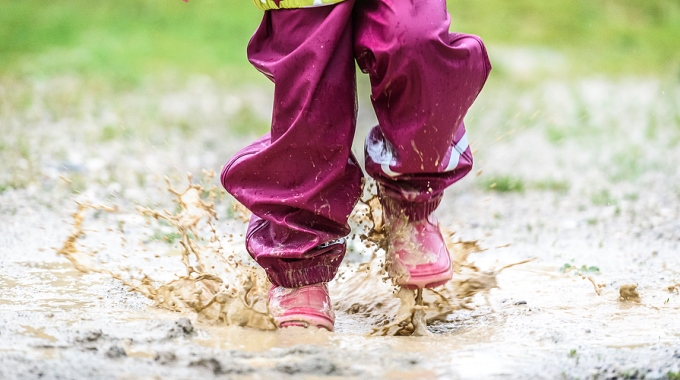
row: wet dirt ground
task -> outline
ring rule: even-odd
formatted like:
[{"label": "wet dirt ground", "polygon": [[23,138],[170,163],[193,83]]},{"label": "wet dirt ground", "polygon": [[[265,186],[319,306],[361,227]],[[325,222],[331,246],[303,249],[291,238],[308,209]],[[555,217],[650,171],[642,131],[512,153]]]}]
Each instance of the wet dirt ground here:
[{"label": "wet dirt ground", "polygon": [[[371,336],[377,318],[366,309],[380,309],[391,289],[377,279],[360,294],[347,292],[353,268],[371,259],[372,251],[353,239],[343,277],[329,286],[339,309],[335,333],[302,330],[266,331],[210,321],[189,310],[169,311],[110,275],[118,274],[129,284],[149,276],[157,287],[186,275],[180,236],[172,225],[141,214],[140,209],[179,211],[162,178],[166,177],[177,190],[185,187],[187,172],[201,181],[203,169],[219,170],[228,157],[266,128],[270,90],[255,86],[235,90],[198,76],[181,85],[158,83],[123,92],[70,77],[36,81],[0,79],[0,128],[2,132],[0,190],[0,378],[103,379],[172,378],[451,378],[455,379],[524,378],[675,379],[680,375],[680,171],[680,84],[653,78],[610,79],[595,78],[534,83],[490,83],[466,119],[476,160],[473,173],[448,191],[438,216],[452,243],[476,241],[481,250],[467,257],[480,273],[532,258],[531,262],[505,269],[496,275],[497,287],[468,298],[466,306],[429,325],[430,337]],[[218,193],[214,202],[222,253],[247,260],[241,238],[246,226],[226,195]],[[111,273],[82,273],[58,252],[72,231],[76,201],[117,207],[117,211],[87,210],[78,244],[79,259]],[[361,138],[373,122],[369,107],[361,107],[355,153],[361,157]]]}]

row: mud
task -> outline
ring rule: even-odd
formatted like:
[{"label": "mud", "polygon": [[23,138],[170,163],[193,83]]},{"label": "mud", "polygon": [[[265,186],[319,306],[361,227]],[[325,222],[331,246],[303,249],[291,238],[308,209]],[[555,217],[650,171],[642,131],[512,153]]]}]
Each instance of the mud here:
[{"label": "mud", "polygon": [[619,287],[619,292],[620,300],[625,301],[631,301],[640,302],[640,295],[637,289],[637,284],[624,284]]},{"label": "mud", "polygon": [[[647,78],[490,84],[468,117],[478,174],[469,176],[447,192],[438,216],[451,245],[456,271],[454,281],[442,288],[424,292],[420,308],[412,291],[399,291],[384,277],[379,212],[368,193],[352,219],[355,236],[351,239],[342,272],[329,287],[337,314],[336,333],[295,329],[269,330],[263,297],[266,281],[250,262],[242,244],[246,216],[202,169],[216,168],[255,135],[238,135],[227,127],[244,108],[266,121],[270,110],[257,108],[269,92],[260,88],[229,89],[205,78],[195,78],[182,85],[160,83],[122,93],[72,78],[35,81],[6,79],[0,80],[0,128],[6,138],[0,152],[5,167],[0,182],[0,378],[287,378],[310,377],[391,378],[672,378],[680,372],[679,282],[680,200],[678,161],[680,90],[676,82]],[[368,113],[360,113],[360,135],[374,122]],[[361,137],[354,151],[361,156]],[[185,173],[194,173],[191,187]]]},{"label": "mud", "polygon": [[[75,268],[84,273],[100,273],[120,281],[130,290],[141,294],[153,301],[156,307],[182,313],[194,313],[200,321],[222,325],[232,325],[263,330],[275,330],[275,325],[268,308],[267,294],[271,285],[262,269],[243,253],[226,251],[223,243],[216,227],[219,223],[215,206],[218,191],[215,186],[208,188],[194,182],[189,174],[184,190],[177,190],[165,178],[168,193],[174,197],[177,212],[159,211],[137,206],[137,212],[142,216],[165,222],[176,230],[181,251],[180,260],[186,270],[185,274],[166,283],[154,278],[155,262],[150,262],[137,276],[131,276],[129,266],[114,262],[106,264],[97,259],[98,251],[84,243],[86,214],[88,210],[118,213],[119,207],[77,203],[77,209],[73,216],[72,232],[55,252],[71,262]],[[481,272],[467,261],[470,254],[480,250],[475,242],[461,242],[449,244],[456,277],[449,286],[411,291],[397,287],[386,273],[385,247],[389,244],[382,225],[380,204],[375,193],[375,185],[370,181],[366,187],[367,197],[351,216],[355,229],[353,234],[372,256],[367,263],[344,264],[339,270],[338,278],[353,277],[353,282],[335,281],[330,284],[335,299],[343,301],[333,304],[335,311],[356,313],[355,309],[361,305],[373,305],[371,309],[365,308],[361,314],[367,321],[375,321],[372,335],[430,335],[426,325],[435,320],[443,320],[451,313],[461,308],[473,309],[468,302],[479,293],[487,294],[490,289],[497,287],[496,275],[501,270],[518,264],[508,265],[497,271]],[[120,235],[120,240],[126,242],[124,232],[114,226],[122,226],[125,219],[115,218],[105,230]],[[242,215],[234,221],[242,222],[240,229],[246,229],[247,211],[232,200],[234,210]],[[143,234],[151,235],[152,225],[135,227]],[[204,171],[204,182],[210,183],[214,177],[214,172]]]}]

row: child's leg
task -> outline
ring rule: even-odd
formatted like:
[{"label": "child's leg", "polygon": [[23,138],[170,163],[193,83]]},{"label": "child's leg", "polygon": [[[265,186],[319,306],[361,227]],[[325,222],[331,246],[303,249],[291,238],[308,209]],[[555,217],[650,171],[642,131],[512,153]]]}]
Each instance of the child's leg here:
[{"label": "child's leg", "polygon": [[491,66],[484,47],[479,37],[448,32],[450,21],[444,0],[363,0],[355,6],[355,55],[362,70],[370,75],[373,103],[379,123],[369,134],[366,141],[366,171],[379,183],[379,195],[386,219],[388,239],[387,256],[389,274],[399,285],[412,288],[435,287],[448,281],[452,277],[451,261],[437,222],[432,213],[440,203],[445,188],[462,178],[471,170],[472,158],[462,119],[485,83]]},{"label": "child's leg", "polygon": [[333,278],[345,252],[344,241],[335,241],[349,233],[347,220],[361,192],[362,172],[351,151],[356,118],[355,93],[355,71],[353,59],[351,20],[353,0],[341,4],[307,9],[267,11],[248,48],[248,56],[252,64],[275,83],[274,102],[271,132],[234,156],[222,171],[222,184],[235,198],[254,213],[246,237],[247,249],[256,261],[263,267],[274,284],[288,288],[329,281]]},{"label": "child's leg", "polygon": [[433,211],[440,202],[444,189],[467,174],[472,167],[472,158],[462,119],[485,83],[491,67],[484,47],[479,37],[449,32],[450,19],[443,0],[364,0],[355,6],[355,54],[362,70],[370,75],[372,87],[372,99],[379,123],[370,133],[366,141],[366,171],[379,182],[387,211],[405,212],[413,219],[423,218]]}]

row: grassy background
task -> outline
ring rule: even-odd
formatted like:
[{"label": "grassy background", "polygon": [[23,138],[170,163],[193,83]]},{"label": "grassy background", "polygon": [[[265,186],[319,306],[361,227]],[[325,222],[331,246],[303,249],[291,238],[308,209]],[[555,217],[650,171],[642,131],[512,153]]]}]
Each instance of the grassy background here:
[{"label": "grassy background", "polygon": [[188,3],[177,0],[128,0],[122,1],[100,0],[5,0],[0,17],[0,74],[16,73],[21,75],[44,76],[71,74],[100,75],[122,81],[137,81],[141,76],[169,71],[228,75],[247,67],[245,48],[248,38],[258,23],[261,12],[245,0],[193,0]]},{"label": "grassy background", "polygon": [[479,0],[470,2],[455,0],[449,2],[449,8],[453,15],[454,22],[458,21],[463,30],[482,35],[489,43],[509,45],[524,45],[548,47],[565,53],[575,71],[583,73],[595,71],[619,74],[653,74],[670,70],[680,75],[680,0],[558,0],[548,1],[526,0]]},{"label": "grassy background", "polygon": [[[203,73],[229,79],[246,80],[259,76],[246,62],[245,47],[262,14],[247,0],[192,0],[187,3],[177,0],[145,0],[123,1],[101,0],[4,0],[0,18],[0,75],[25,76],[49,76],[71,74],[102,77],[131,83],[163,73]],[[597,72],[612,74],[634,74],[638,75],[671,73],[676,79],[680,74],[680,0],[511,0],[448,0],[454,30],[478,34],[490,45],[546,48],[566,56],[570,72],[579,74]]]}]

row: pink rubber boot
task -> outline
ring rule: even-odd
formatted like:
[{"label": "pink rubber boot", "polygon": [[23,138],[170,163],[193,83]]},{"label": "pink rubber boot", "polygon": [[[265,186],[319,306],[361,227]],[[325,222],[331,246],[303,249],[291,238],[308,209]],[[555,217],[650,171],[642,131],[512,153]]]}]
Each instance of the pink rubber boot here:
[{"label": "pink rubber boot", "polygon": [[330,300],[327,287],[325,283],[320,283],[294,288],[287,288],[279,286],[272,286],[269,292],[269,310],[279,328],[292,327],[296,326],[307,328],[313,326],[319,328],[324,328],[330,331],[334,331],[334,323],[335,317]]},{"label": "pink rubber boot", "polygon": [[411,221],[407,216],[391,217],[385,219],[388,234],[387,266],[389,276],[400,286],[411,289],[420,288],[433,288],[444,284],[452,278],[452,265],[450,256],[435,216],[431,214],[424,219]]}]

